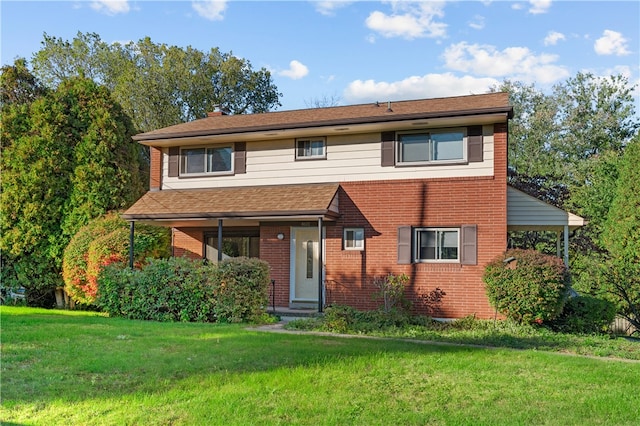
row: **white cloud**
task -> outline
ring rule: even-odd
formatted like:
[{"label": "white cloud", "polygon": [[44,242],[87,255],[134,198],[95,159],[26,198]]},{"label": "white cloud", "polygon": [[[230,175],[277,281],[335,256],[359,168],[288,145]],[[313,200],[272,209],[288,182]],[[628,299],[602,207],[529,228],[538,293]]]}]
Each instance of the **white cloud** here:
[{"label": "white cloud", "polygon": [[618,32],[610,30],[605,30],[602,37],[596,40],[594,47],[595,52],[600,55],[614,55],[621,56],[630,54],[630,52],[627,48],[627,40]]},{"label": "white cloud", "polygon": [[294,80],[301,79],[307,75],[309,71],[307,66],[296,60],[292,60],[289,65],[289,69],[281,71],[278,74],[282,76],[290,78]]},{"label": "white cloud", "polygon": [[555,82],[570,75],[566,68],[553,64],[557,59],[557,55],[544,54],[536,55],[525,47],[510,47],[500,51],[493,46],[488,45],[470,44],[463,42],[448,46],[443,55],[445,62],[445,66],[449,69],[478,75],[513,79],[525,82],[534,82],[542,84]]},{"label": "white cloud", "polygon": [[554,31],[550,31],[547,35],[544,40],[544,45],[548,46],[549,45],[555,45],[561,40],[565,40],[566,38],[564,34]]},{"label": "white cloud", "polygon": [[90,3],[90,7],[95,10],[101,13],[104,13],[108,15],[115,15],[121,13],[127,13],[131,10],[128,1],[129,0],[95,0]]},{"label": "white cloud", "polygon": [[460,77],[450,73],[442,74],[429,74],[422,76],[412,76],[400,81],[392,82],[377,82],[373,80],[356,80],[350,83],[344,92],[344,97],[348,103],[384,102],[388,101],[427,98],[467,95],[471,94],[486,93],[490,87],[498,85],[499,81],[492,78],[478,78],[467,75]]},{"label": "white cloud", "polygon": [[529,10],[529,13],[534,14],[540,14],[547,13],[547,12],[551,5],[552,1],[550,0],[530,0],[530,2],[529,2],[531,6]]},{"label": "white cloud", "polygon": [[314,1],[316,11],[323,15],[328,16],[334,15],[335,10],[346,6],[352,3],[352,1],[332,0],[328,0],[326,1]]},{"label": "white cloud", "polygon": [[198,14],[200,16],[208,20],[215,21],[219,21],[224,19],[223,13],[226,9],[227,5],[227,0],[199,0],[192,2],[192,7]]},{"label": "white cloud", "polygon": [[474,16],[473,20],[469,22],[469,26],[474,29],[479,30],[484,29],[485,25],[485,19],[483,16],[477,15],[475,16]]},{"label": "white cloud", "polygon": [[366,26],[370,29],[388,38],[397,37],[402,37],[408,39],[427,37],[437,38],[446,36],[447,24],[435,21],[436,18],[442,18],[444,15],[443,9],[445,3],[432,1],[426,2],[406,2],[400,1],[392,3],[393,12],[389,15],[379,11],[372,12],[366,20]]}]

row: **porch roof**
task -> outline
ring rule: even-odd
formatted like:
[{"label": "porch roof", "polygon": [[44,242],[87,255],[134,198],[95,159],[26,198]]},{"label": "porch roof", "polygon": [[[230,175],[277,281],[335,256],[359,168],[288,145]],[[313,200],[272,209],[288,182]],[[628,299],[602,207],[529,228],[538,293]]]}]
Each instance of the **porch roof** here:
[{"label": "porch roof", "polygon": [[339,183],[323,184],[266,186],[212,188],[199,189],[149,191],[121,215],[124,219],[133,221],[144,220],[185,220],[230,219],[286,220],[297,218],[316,218],[335,219],[338,215],[338,199],[336,195]]},{"label": "porch roof", "polygon": [[509,231],[540,231],[544,230],[561,232],[566,225],[571,231],[587,224],[583,218],[544,202],[512,187],[507,186],[507,226]]}]

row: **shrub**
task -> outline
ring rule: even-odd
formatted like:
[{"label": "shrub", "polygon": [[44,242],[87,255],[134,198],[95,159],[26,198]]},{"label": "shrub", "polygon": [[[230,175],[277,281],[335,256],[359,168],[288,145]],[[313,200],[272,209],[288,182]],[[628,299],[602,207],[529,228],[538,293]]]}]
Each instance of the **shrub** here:
[{"label": "shrub", "polygon": [[567,333],[586,334],[594,334],[606,332],[614,320],[616,313],[616,308],[615,304],[609,301],[596,298],[589,296],[576,296],[568,299],[561,314],[554,320],[549,323],[549,327],[554,330]]},{"label": "shrub", "polygon": [[[540,323],[551,320],[560,314],[568,293],[568,271],[560,258],[543,254],[533,250],[526,250],[514,249],[506,252],[488,264],[483,275],[489,301],[499,312],[520,323]],[[511,262],[506,261],[511,258],[515,259]]]},{"label": "shrub", "polygon": [[[97,280],[100,269],[112,263],[127,263],[129,258],[129,225],[114,212],[101,218],[95,219],[77,232],[65,250],[63,258],[63,278],[65,282],[65,290],[74,301],[86,305],[92,305],[95,301],[97,290]],[[138,266],[145,262],[145,259],[152,257],[168,257],[170,253],[170,232],[168,228],[145,225],[137,225],[134,237],[134,245],[135,261]]]},{"label": "shrub", "polygon": [[255,259],[237,258],[225,260],[219,264],[208,264],[202,261],[183,258],[164,259],[152,260],[140,270],[135,270],[116,264],[105,267],[100,273],[98,279],[98,306],[111,315],[144,320],[198,322],[228,322],[259,321],[264,317],[265,309],[268,303],[269,269],[266,262]]},{"label": "shrub", "polygon": [[375,277],[373,280],[373,284],[379,291],[374,294],[374,297],[382,299],[384,312],[390,312],[394,309],[409,309],[408,302],[405,297],[404,290],[406,285],[409,281],[409,277],[405,274],[396,275],[390,272],[388,275],[380,277]]},{"label": "shrub", "polygon": [[266,262],[255,258],[238,257],[227,259],[219,263],[214,275],[215,289],[213,294],[215,299],[215,314],[219,322],[231,322],[256,321],[263,315],[268,304],[270,283],[269,266]]}]

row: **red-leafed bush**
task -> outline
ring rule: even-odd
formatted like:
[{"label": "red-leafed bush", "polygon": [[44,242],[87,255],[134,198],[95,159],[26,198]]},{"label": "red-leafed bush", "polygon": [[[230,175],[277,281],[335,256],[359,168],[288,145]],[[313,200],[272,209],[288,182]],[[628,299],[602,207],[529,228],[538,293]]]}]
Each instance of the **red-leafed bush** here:
[{"label": "red-leafed bush", "polygon": [[[97,278],[102,268],[113,263],[126,263],[129,259],[129,224],[113,212],[112,214],[93,220],[77,232],[65,250],[63,260],[63,277],[67,294],[77,303],[84,305],[93,305],[97,294]],[[169,230],[165,228],[137,224],[134,236],[134,261],[138,266],[148,258],[168,257],[170,253],[170,237]]]}]

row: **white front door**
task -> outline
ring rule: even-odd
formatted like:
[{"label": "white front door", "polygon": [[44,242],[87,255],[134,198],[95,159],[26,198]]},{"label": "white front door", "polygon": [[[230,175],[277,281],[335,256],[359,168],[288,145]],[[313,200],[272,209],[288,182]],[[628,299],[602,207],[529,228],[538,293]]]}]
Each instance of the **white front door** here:
[{"label": "white front door", "polygon": [[319,237],[317,228],[293,228],[292,232],[291,275],[291,304],[318,303],[318,290],[320,267],[320,262]]}]

